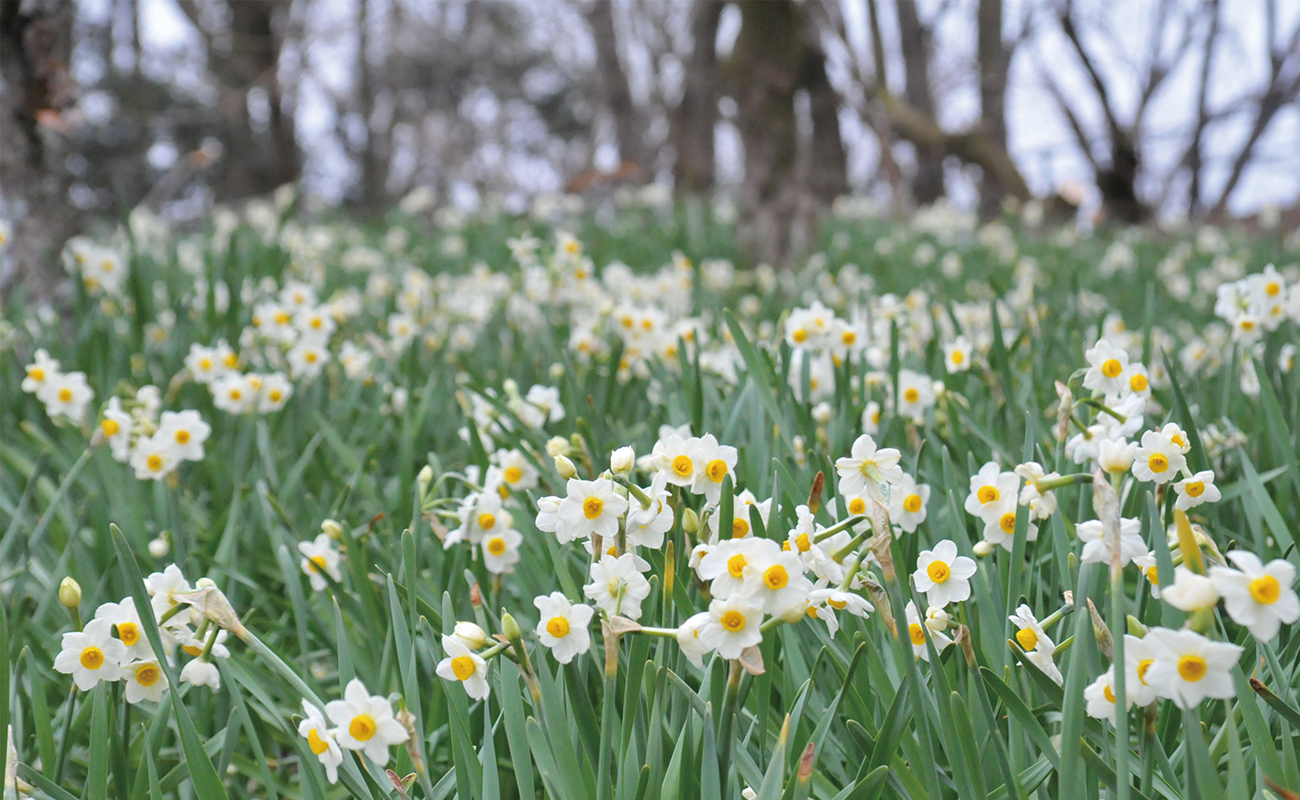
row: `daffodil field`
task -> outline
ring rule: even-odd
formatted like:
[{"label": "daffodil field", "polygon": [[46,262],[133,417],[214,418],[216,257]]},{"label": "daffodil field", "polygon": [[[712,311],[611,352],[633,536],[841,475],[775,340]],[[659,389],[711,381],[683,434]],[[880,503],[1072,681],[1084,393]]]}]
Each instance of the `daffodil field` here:
[{"label": "daffodil field", "polygon": [[529,214],[429,212],[411,198],[380,223],[310,215],[286,192],[180,230],[143,211],[64,248],[70,293],[50,306],[28,303],[20,286],[0,325],[0,749],[6,753],[4,799],[555,798],[562,800],[1300,798],[1300,604],[1295,589],[1300,523],[1300,235],[1210,228],[1085,233],[1047,228],[1028,212],[989,225],[942,206],[897,223],[856,199],[839,202],[815,253],[790,270],[742,262],[729,207],[669,206],[648,196],[593,209],[572,198],[544,199]]}]

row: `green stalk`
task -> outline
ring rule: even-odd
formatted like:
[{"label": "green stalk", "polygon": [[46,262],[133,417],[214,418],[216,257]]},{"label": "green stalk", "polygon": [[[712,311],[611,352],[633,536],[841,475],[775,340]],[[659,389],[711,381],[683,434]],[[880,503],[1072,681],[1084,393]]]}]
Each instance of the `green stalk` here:
[{"label": "green stalk", "polygon": [[1113,678],[1116,701],[1115,723],[1116,727],[1115,752],[1117,785],[1116,800],[1129,800],[1131,780],[1128,772],[1129,742],[1129,716],[1127,704],[1124,646],[1125,618],[1124,610],[1125,596],[1123,573],[1117,557],[1111,563],[1110,585],[1110,626],[1113,638]]},{"label": "green stalk", "polygon": [[739,686],[743,671],[739,660],[729,661],[729,672],[725,691],[718,738],[719,777],[725,787],[728,783],[727,777],[730,765],[734,724]]}]

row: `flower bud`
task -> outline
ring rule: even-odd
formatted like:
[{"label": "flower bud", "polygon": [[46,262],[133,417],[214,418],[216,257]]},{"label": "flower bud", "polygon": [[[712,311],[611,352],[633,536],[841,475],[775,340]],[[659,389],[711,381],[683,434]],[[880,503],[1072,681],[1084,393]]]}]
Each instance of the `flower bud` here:
[{"label": "flower bud", "polygon": [[69,576],[64,578],[60,585],[58,592],[60,601],[66,608],[73,609],[80,606],[82,599],[82,591],[78,582]]},{"label": "flower bud", "polygon": [[507,612],[503,611],[501,623],[502,628],[502,632],[512,643],[522,639],[522,631],[516,620]]},{"label": "flower bud", "polygon": [[798,604],[789,604],[779,616],[785,623],[793,625],[798,623],[804,619],[807,615],[806,606]]},{"label": "flower bud", "polygon": [[417,476],[417,485],[420,497],[423,498],[427,491],[433,479],[433,469],[427,464],[422,467]]},{"label": "flower bud", "polygon": [[472,650],[478,650],[489,642],[488,634],[478,625],[472,622],[457,622],[454,627],[453,636]]},{"label": "flower bud", "polygon": [[631,473],[635,464],[636,458],[634,449],[630,446],[627,446],[616,449],[611,455],[610,462],[610,468],[613,473],[619,475],[627,475]]},{"label": "flower bud", "polygon": [[823,401],[815,406],[812,410],[812,417],[816,423],[823,426],[829,423],[832,415],[832,409],[828,402]]},{"label": "flower bud", "polygon": [[338,541],[342,540],[343,536],[343,528],[338,522],[332,519],[326,519],[321,524],[321,528],[322,532],[328,535],[332,539]]},{"label": "flower bud", "polygon": [[571,450],[571,446],[567,438],[556,436],[548,440],[545,446],[546,454],[552,457],[563,455],[567,455]]},{"label": "flower bud", "polygon": [[563,455],[556,455],[554,458],[555,467],[561,478],[566,480],[574,478],[577,474],[577,469],[571,460]]},{"label": "flower bud", "polygon": [[204,577],[197,580],[195,584],[195,589],[210,588],[216,588],[216,583],[211,579],[207,577]]},{"label": "flower bud", "polygon": [[560,363],[553,363],[547,371],[552,381],[558,381],[563,378],[566,372],[566,369],[564,365]]},{"label": "flower bud", "polygon": [[1101,468],[1111,473],[1121,473],[1126,472],[1131,468],[1136,456],[1138,446],[1137,442],[1129,442],[1123,439],[1117,440],[1104,440],[1099,443],[1098,462]]},{"label": "flower bud", "polygon": [[681,518],[683,531],[692,535],[698,532],[700,528],[699,517],[693,509],[686,508],[682,513]]},{"label": "flower bud", "polygon": [[981,540],[973,545],[973,551],[976,556],[981,558],[989,556],[993,550],[992,544],[986,540]]},{"label": "flower bud", "polygon": [[167,556],[171,547],[165,538],[159,537],[150,541],[148,545],[148,550],[151,556],[157,559],[161,559]]}]

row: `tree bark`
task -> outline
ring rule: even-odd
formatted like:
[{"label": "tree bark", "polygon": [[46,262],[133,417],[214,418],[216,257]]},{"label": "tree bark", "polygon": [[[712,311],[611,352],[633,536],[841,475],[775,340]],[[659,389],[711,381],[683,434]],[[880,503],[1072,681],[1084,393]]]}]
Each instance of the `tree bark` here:
[{"label": "tree bark", "polygon": [[[905,69],[905,97],[909,105],[929,118],[936,118],[929,74],[930,33],[920,21],[915,0],[899,0],[896,4],[901,45]],[[915,141],[917,168],[913,183],[913,198],[918,205],[929,205],[945,195],[943,153]]]},{"label": "tree bark", "polygon": [[830,82],[825,69],[826,54],[815,38],[815,29],[806,37],[800,86],[808,92],[812,124],[807,188],[813,199],[819,204],[828,205],[837,198],[848,193],[847,170],[847,159],[840,128],[839,117],[841,98]]},{"label": "tree bark", "polygon": [[686,72],[683,97],[674,117],[676,160],[674,166],[675,187],[680,194],[703,194],[712,191],[715,173],[714,137],[717,112],[719,72],[716,51],[716,41],[719,22],[724,3],[719,0],[697,0],[692,7],[691,29],[693,41],[692,50]]},{"label": "tree bark", "polygon": [[595,41],[597,53],[597,75],[604,104],[613,119],[619,156],[622,161],[635,163],[643,167],[650,166],[642,163],[646,160],[643,144],[643,127],[631,96],[627,80],[618,52],[618,40],[614,24],[612,0],[595,0],[585,13]]},{"label": "tree bark", "polygon": [[0,3],[0,70],[6,90],[0,95],[0,190],[22,210],[14,225],[10,250],[13,272],[0,277],[0,291],[7,297],[14,283],[22,284],[31,300],[50,299],[61,278],[58,253],[75,228],[75,216],[67,196],[69,177],[63,163],[65,158],[61,114],[75,104],[76,84],[69,71],[76,6],[61,0],[30,0],[25,3]]},{"label": "tree bark", "polygon": [[797,129],[793,103],[805,46],[800,31],[800,12],[791,0],[741,3],[742,25],[731,60],[738,111],[737,123],[745,149],[745,172],[742,187],[742,212],[738,236],[754,258],[782,265],[790,265],[792,223],[799,193],[793,178],[797,147]]},{"label": "tree bark", "polygon": [[[977,58],[980,82],[981,124],[990,141],[1003,150],[1007,151],[1007,133],[1005,115],[1005,93],[1010,54],[1002,39],[1003,9],[1002,0],[983,0],[977,4]],[[990,219],[1000,213],[1002,201],[1007,192],[995,175],[986,171],[980,183],[980,211],[983,218]]]}]

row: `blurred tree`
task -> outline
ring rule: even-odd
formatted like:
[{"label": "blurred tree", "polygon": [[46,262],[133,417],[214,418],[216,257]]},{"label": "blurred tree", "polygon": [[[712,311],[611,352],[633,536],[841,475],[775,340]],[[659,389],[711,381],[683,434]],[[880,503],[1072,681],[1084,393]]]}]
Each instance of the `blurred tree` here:
[{"label": "blurred tree", "polygon": [[714,145],[720,77],[716,45],[719,22],[724,5],[720,0],[698,0],[691,7],[691,46],[685,70],[683,96],[672,118],[673,135],[672,140],[676,155],[673,172],[675,185],[679,192],[689,194],[705,193],[712,190],[716,171]]}]

